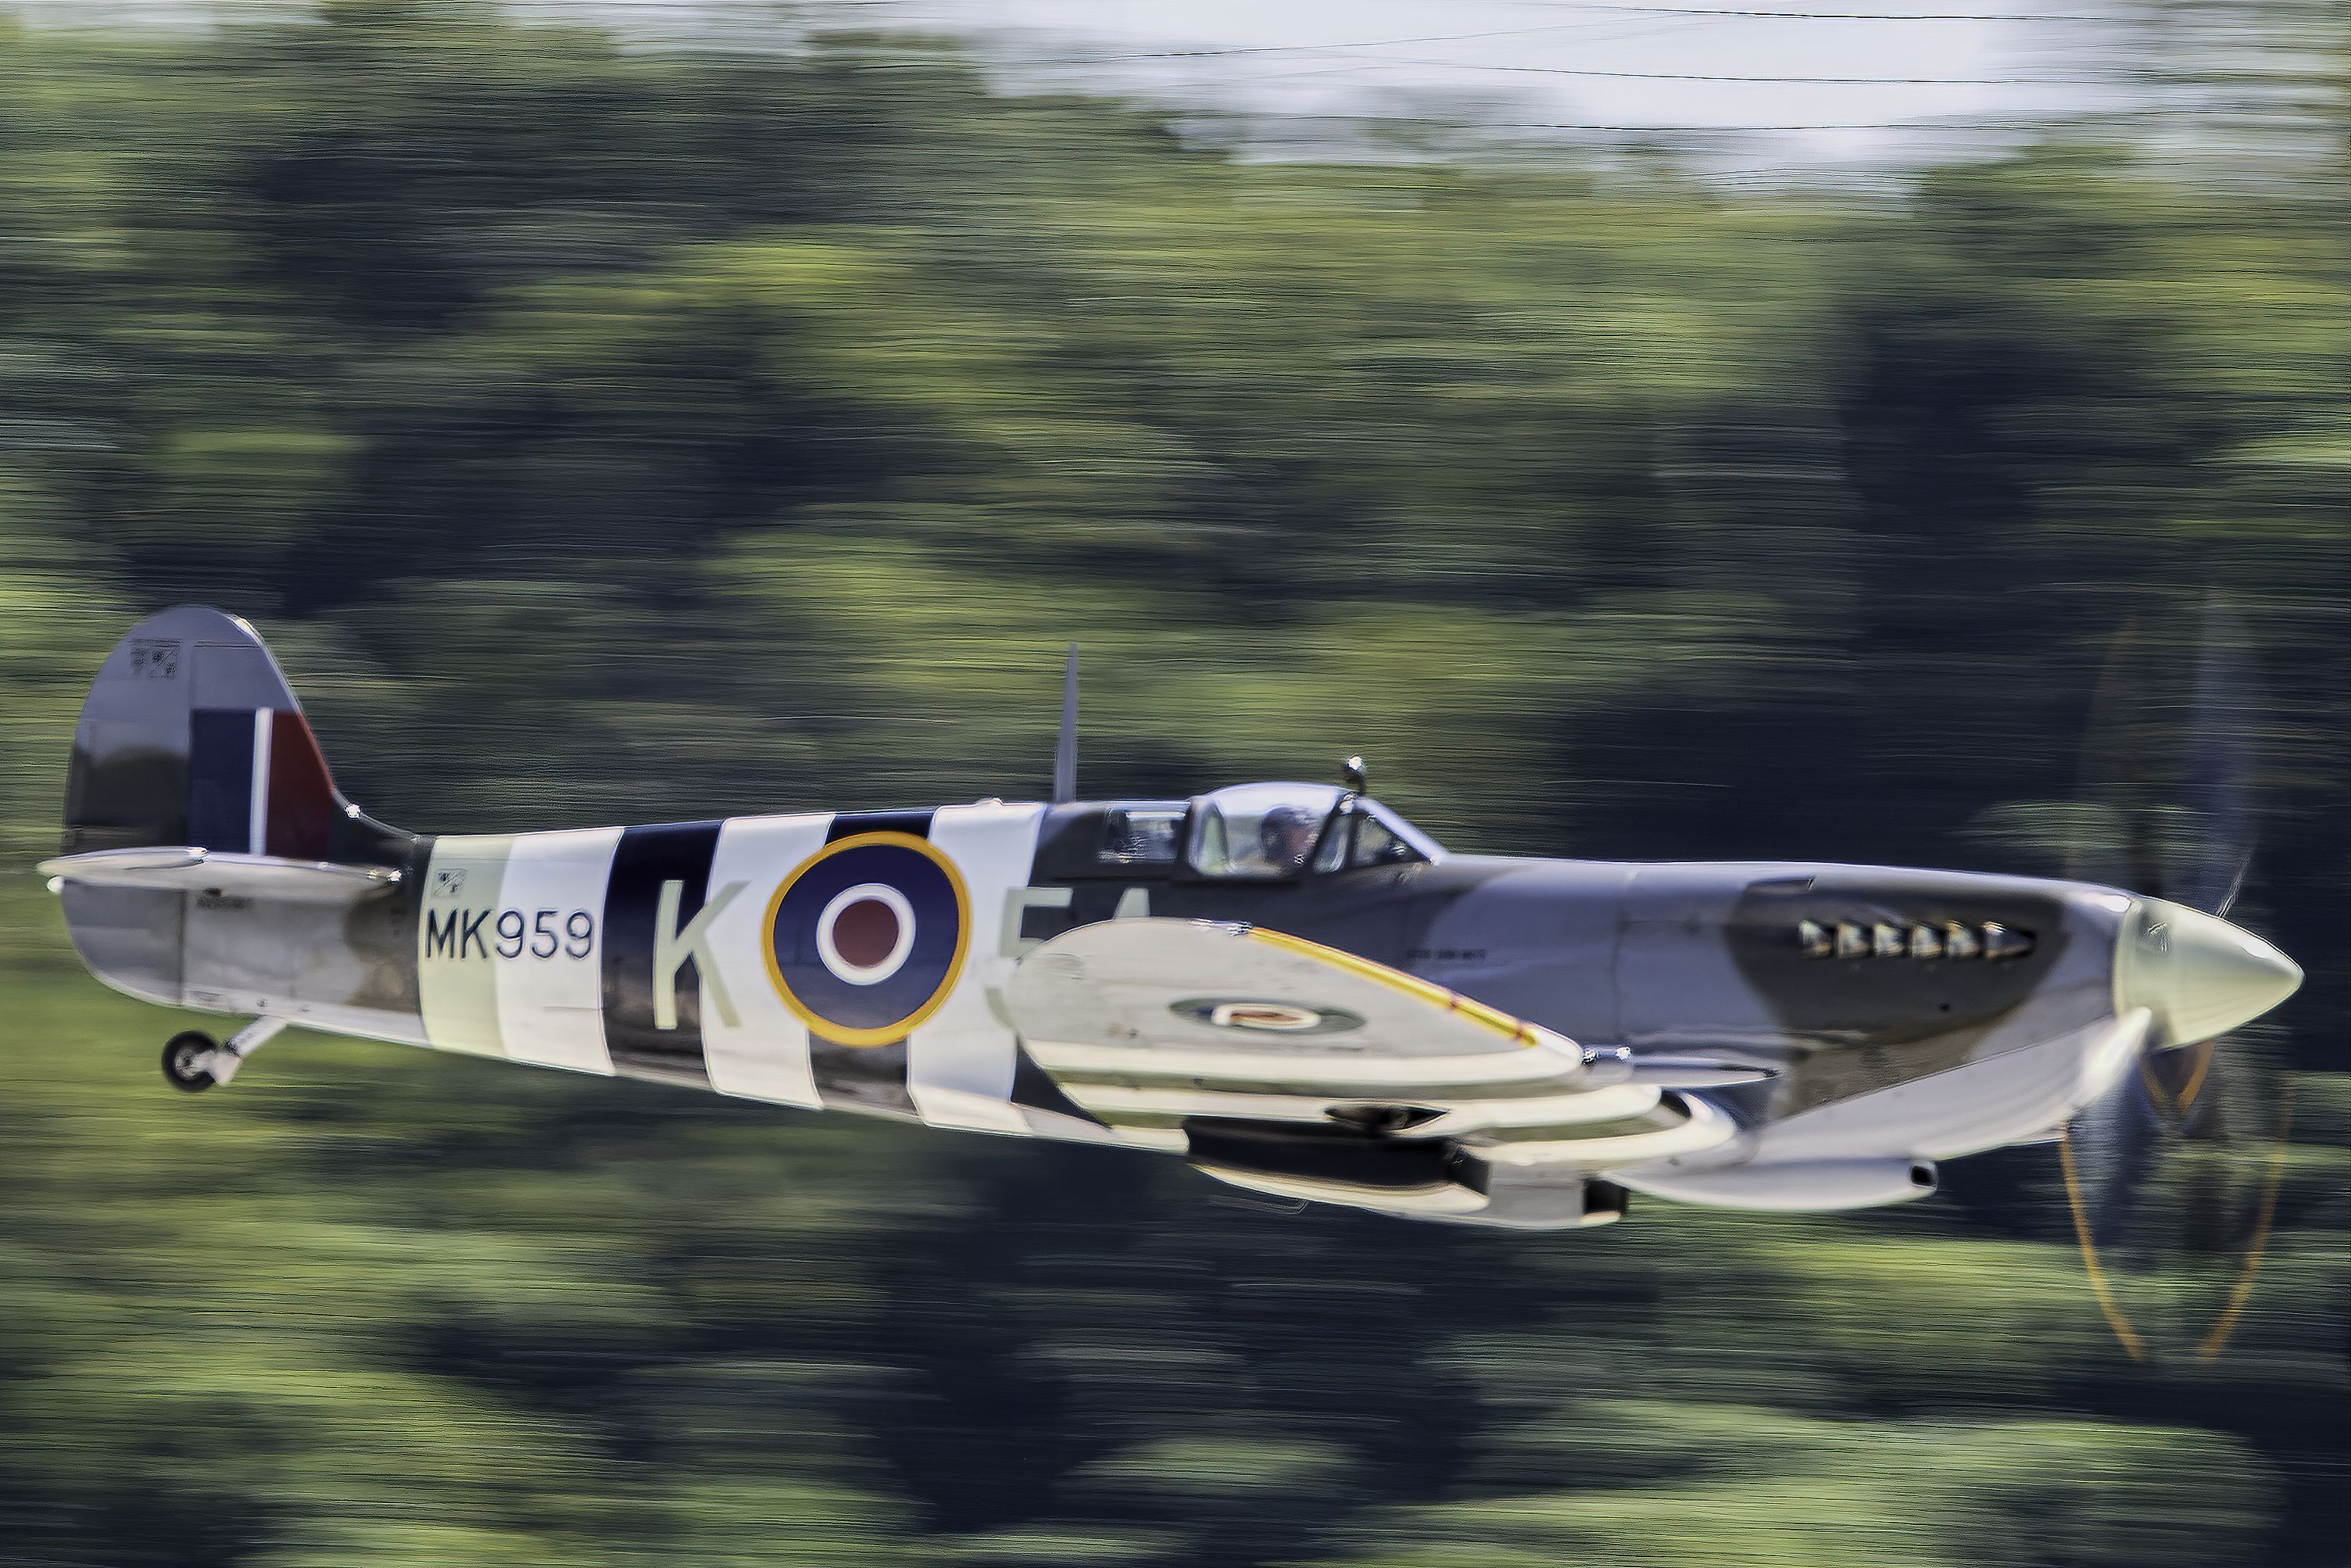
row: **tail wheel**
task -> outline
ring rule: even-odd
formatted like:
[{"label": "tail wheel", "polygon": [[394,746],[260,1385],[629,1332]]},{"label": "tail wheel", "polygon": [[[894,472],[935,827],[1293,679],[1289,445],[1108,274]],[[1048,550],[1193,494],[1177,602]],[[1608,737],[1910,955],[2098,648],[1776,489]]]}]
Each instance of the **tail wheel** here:
[{"label": "tail wheel", "polygon": [[218,1047],[216,1042],[204,1032],[190,1030],[173,1036],[163,1047],[161,1060],[163,1075],[172,1087],[183,1092],[198,1092],[214,1086],[216,1081],[209,1066]]}]

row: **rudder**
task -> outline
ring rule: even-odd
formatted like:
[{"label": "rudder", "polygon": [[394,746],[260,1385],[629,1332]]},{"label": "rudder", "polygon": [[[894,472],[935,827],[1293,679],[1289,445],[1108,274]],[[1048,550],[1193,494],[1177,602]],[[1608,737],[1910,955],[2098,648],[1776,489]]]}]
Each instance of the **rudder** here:
[{"label": "rudder", "polygon": [[340,795],[298,705],[268,650],[246,622],[207,607],[181,606],[150,616],[128,632],[104,662],[79,716],[68,779],[63,850],[68,854],[149,846],[178,845],[312,861],[381,855],[380,831],[355,831],[364,820]]}]

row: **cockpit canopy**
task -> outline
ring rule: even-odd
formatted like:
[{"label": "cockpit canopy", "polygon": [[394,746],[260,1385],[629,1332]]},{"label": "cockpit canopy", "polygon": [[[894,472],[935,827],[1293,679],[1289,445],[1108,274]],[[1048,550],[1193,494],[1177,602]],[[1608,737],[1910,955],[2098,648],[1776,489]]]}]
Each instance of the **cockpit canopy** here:
[{"label": "cockpit canopy", "polygon": [[[1077,861],[1054,861],[1059,876],[1175,876],[1178,880],[1285,881],[1305,874],[1437,862],[1445,857],[1439,846],[1387,808],[1368,798],[1325,784],[1280,782],[1236,785],[1188,800],[1133,800],[1090,809]],[[1040,856],[1063,852],[1040,847]]]},{"label": "cockpit canopy", "polygon": [[1287,879],[1302,873],[1428,862],[1441,858],[1442,850],[1412,826],[1374,801],[1324,784],[1279,782],[1231,786],[1194,799],[1188,813],[1190,824],[1183,856],[1185,870],[1199,877],[1241,880]]}]

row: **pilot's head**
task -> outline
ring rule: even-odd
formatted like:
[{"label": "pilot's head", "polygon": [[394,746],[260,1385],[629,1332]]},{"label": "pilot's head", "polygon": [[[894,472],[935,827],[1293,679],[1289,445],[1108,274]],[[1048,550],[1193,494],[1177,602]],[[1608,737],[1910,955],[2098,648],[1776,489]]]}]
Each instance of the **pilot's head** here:
[{"label": "pilot's head", "polygon": [[1282,873],[1301,870],[1313,847],[1318,823],[1314,813],[1298,805],[1280,805],[1267,811],[1259,822],[1260,847],[1265,859]]}]

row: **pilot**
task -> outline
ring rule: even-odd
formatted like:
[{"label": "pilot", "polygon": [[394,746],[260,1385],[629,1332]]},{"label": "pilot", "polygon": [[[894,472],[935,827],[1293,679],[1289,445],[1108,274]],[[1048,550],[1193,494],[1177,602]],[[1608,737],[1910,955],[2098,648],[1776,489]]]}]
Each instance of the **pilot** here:
[{"label": "pilot", "polygon": [[1272,871],[1281,874],[1292,874],[1302,869],[1314,845],[1319,823],[1314,812],[1299,805],[1280,805],[1269,810],[1259,821],[1259,833],[1261,853]]}]

